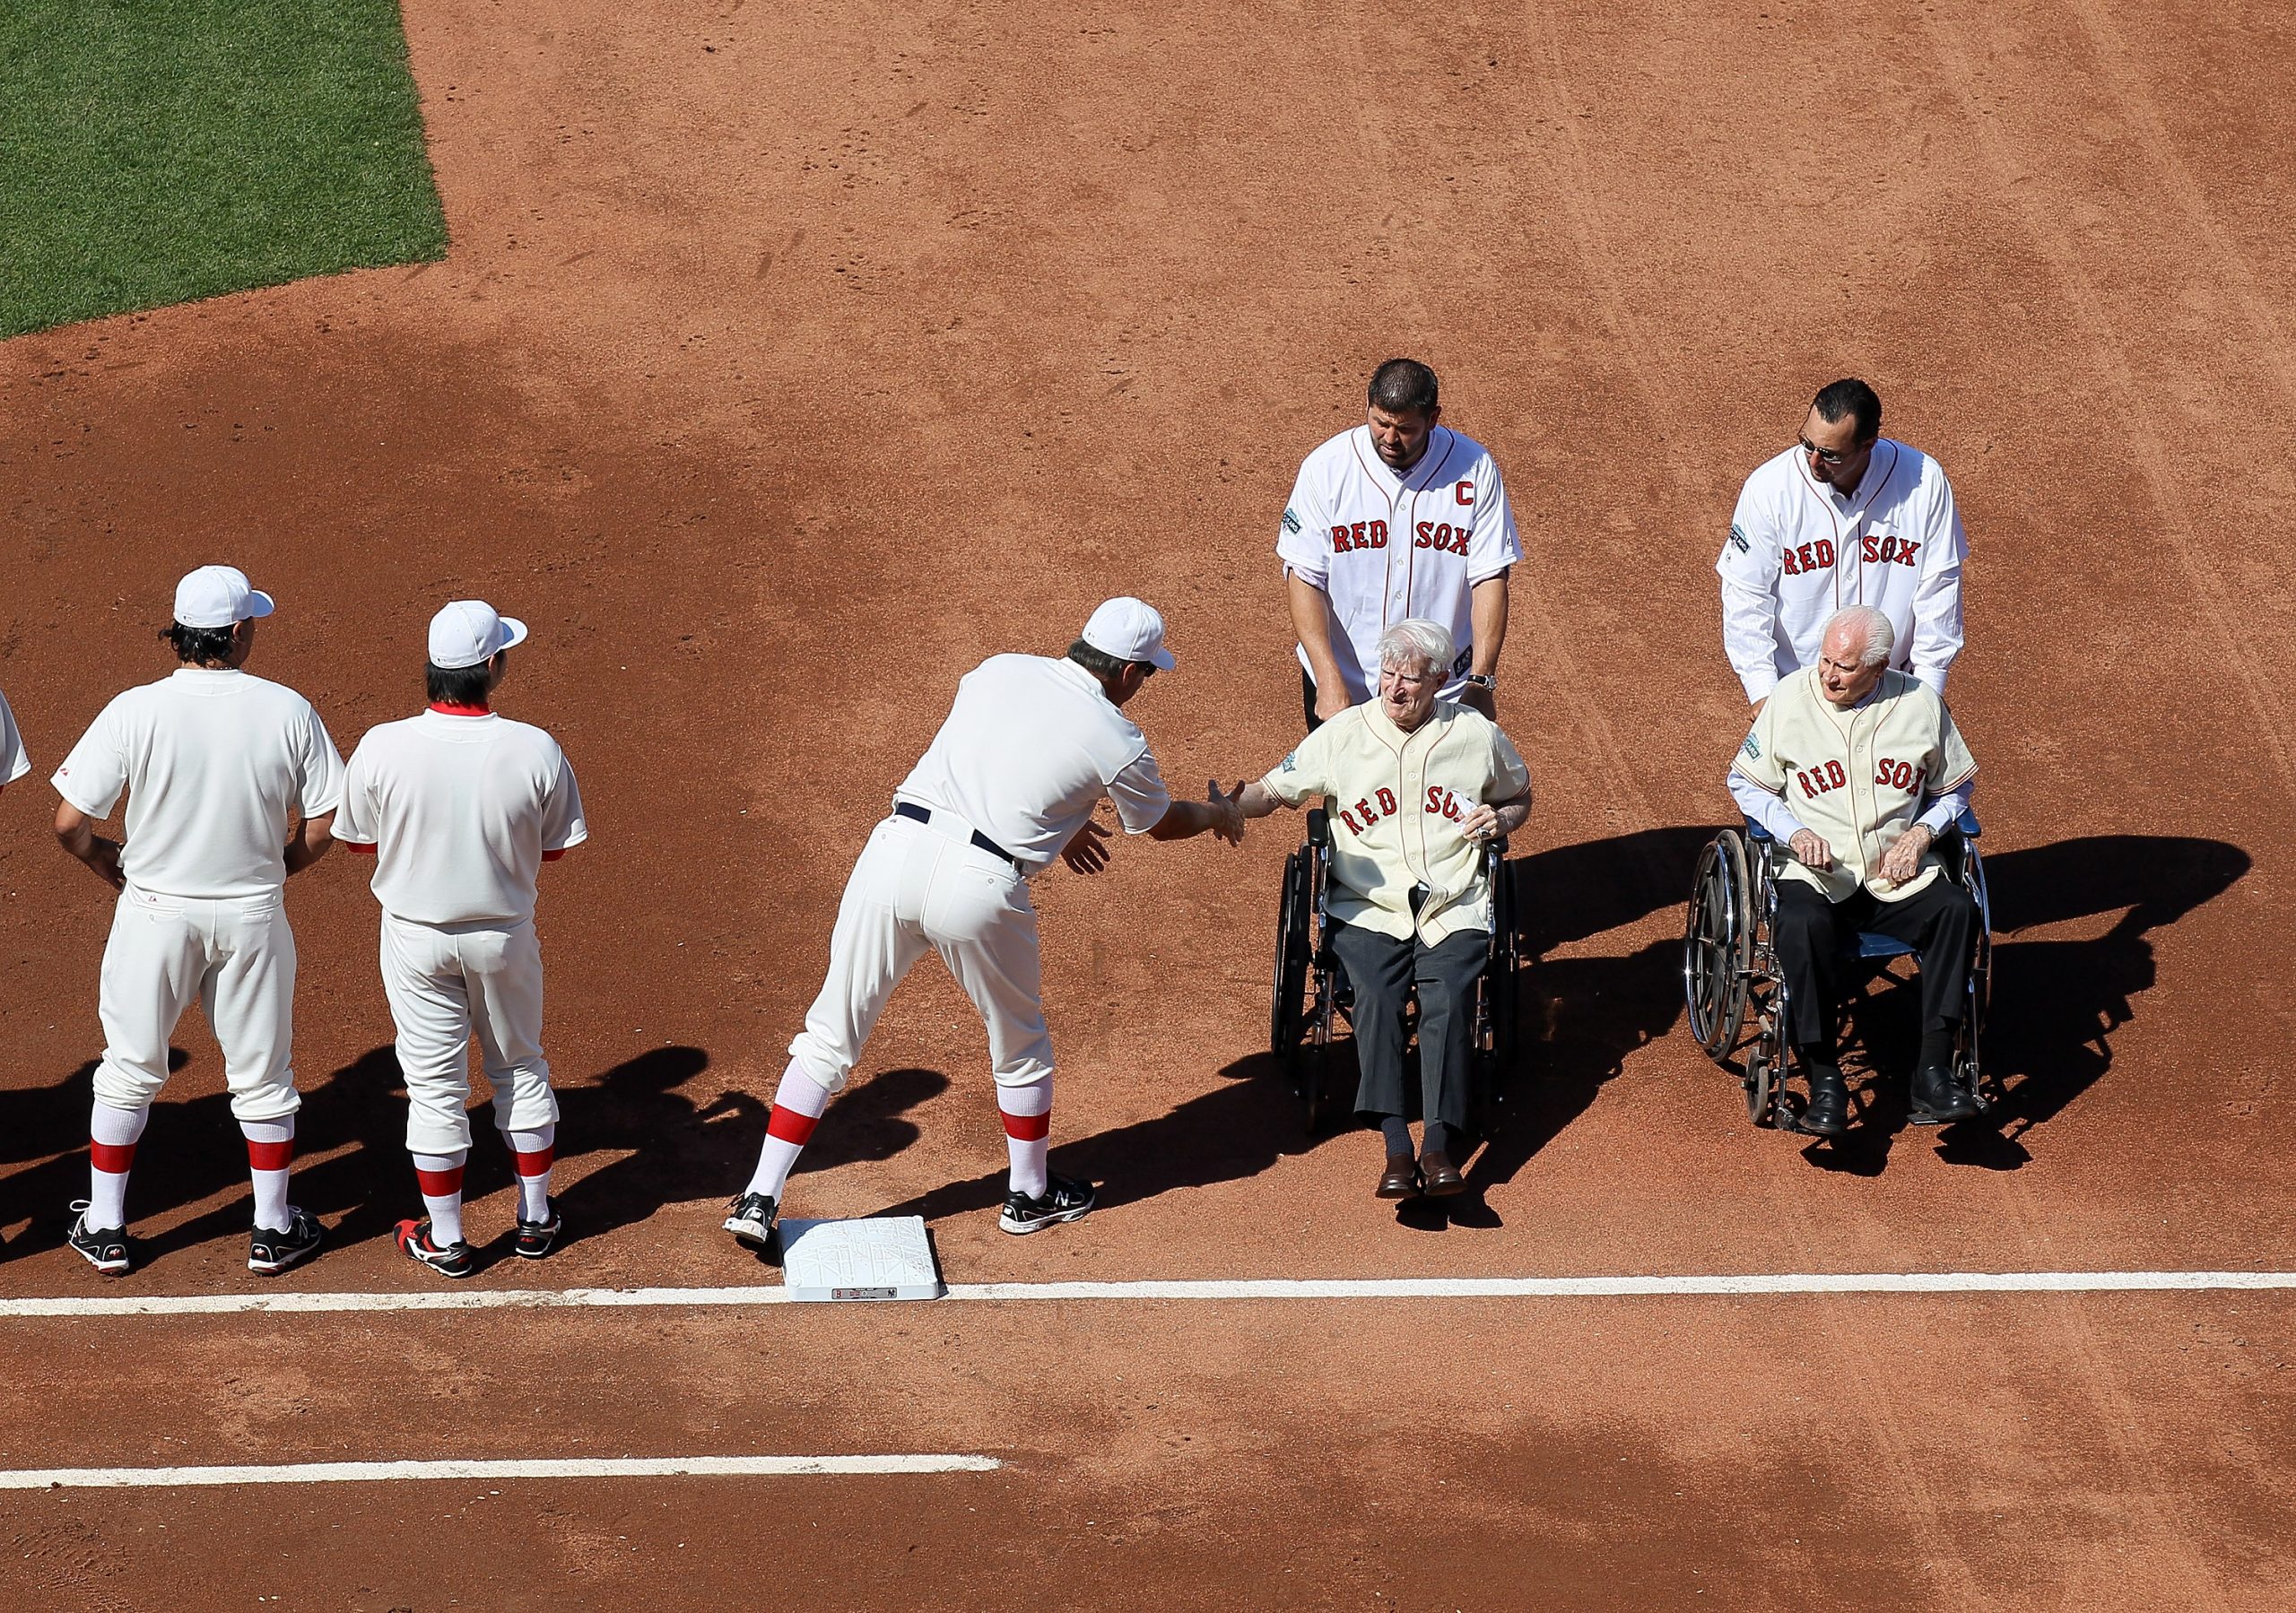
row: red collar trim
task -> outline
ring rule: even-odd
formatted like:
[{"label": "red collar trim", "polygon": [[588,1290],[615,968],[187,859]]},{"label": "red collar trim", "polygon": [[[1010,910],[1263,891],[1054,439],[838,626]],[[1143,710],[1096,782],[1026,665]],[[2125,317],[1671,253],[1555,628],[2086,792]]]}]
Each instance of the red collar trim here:
[{"label": "red collar trim", "polygon": [[483,705],[468,705],[442,702],[431,702],[427,709],[439,714],[458,716],[483,716],[491,715],[490,707]]}]

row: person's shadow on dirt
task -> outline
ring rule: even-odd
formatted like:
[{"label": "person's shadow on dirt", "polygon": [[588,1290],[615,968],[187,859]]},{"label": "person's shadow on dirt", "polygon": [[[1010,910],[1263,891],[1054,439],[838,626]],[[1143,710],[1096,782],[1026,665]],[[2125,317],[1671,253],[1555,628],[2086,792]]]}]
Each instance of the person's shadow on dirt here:
[{"label": "person's shadow on dirt", "polygon": [[[2193,837],[2091,836],[1985,858],[1995,932],[1990,1001],[1981,1040],[1984,1068],[2006,1094],[1985,1116],[1938,1132],[1939,1156],[1949,1162],[1996,1170],[2018,1170],[2032,1158],[2022,1139],[2057,1116],[2107,1074],[2112,1063],[2111,1035],[2135,1017],[2133,1000],[2157,984],[2152,932],[2173,924],[2236,883],[2252,866],[2248,853],[2225,842]],[[1911,991],[1884,989],[1867,1010],[1867,1028],[1884,1073],[1862,1097],[1868,1106],[1848,1137],[1831,1145],[1812,1144],[1805,1155],[1818,1167],[1867,1177],[1881,1174],[1892,1143],[1909,1126],[1905,1078],[1916,1040]],[[2085,941],[2017,941],[2017,931],[2118,910],[2120,915],[2103,935]]]},{"label": "person's shadow on dirt", "polygon": [[[1516,980],[1521,1031],[1519,1066],[1504,1075],[1509,1100],[1497,1110],[1492,1137],[1466,1168],[1470,1192],[1405,1218],[1412,1225],[1500,1226],[1483,1194],[1506,1181],[1588,1107],[1633,1050],[1665,1034],[1681,1010],[1677,942],[1663,940],[1626,956],[1547,960],[1544,954],[1683,901],[1695,859],[1711,829],[1671,827],[1510,858],[1526,965]],[[1278,1162],[1337,1141],[1358,1140],[1366,1149],[1366,1180],[1376,1171],[1375,1146],[1356,1135],[1351,1120],[1311,1137],[1283,1062],[1262,1049],[1227,1064],[1209,1088],[1159,1116],[1055,1147],[1052,1169],[1100,1183],[1102,1208],[1143,1201],[1168,1192],[1257,1176]],[[876,1212],[943,1217],[988,1209],[1004,1199],[1002,1171],[935,1189]],[[1330,1088],[1345,1109],[1354,1081],[1352,1044],[1343,1039],[1327,1054]]]}]

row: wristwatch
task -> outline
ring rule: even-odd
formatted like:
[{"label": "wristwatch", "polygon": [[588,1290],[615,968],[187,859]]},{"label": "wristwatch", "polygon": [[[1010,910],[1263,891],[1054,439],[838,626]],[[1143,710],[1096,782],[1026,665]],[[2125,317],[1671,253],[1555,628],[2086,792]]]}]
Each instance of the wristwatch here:
[{"label": "wristwatch", "polygon": [[1471,672],[1465,677],[1464,682],[1482,689],[1487,691],[1495,689],[1495,674]]}]

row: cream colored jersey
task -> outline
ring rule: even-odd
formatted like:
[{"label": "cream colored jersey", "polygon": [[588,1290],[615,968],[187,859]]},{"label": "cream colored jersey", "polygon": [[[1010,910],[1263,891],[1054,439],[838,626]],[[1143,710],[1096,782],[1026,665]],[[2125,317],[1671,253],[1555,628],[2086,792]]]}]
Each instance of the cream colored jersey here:
[{"label": "cream colored jersey", "polygon": [[342,789],[343,762],[317,712],[295,691],[240,671],[186,666],[162,681],[126,690],[109,702],[66,758],[51,782],[65,800],[91,819],[108,818],[124,789],[128,796],[121,868],[127,883],[147,892],[195,899],[227,899],[275,893],[286,880],[283,854],[291,820],[335,812]]},{"label": "cream colored jersey", "polygon": [[0,696],[0,788],[21,778],[30,770],[30,765],[12,712],[4,696]]},{"label": "cream colored jersey", "polygon": [[[1273,794],[1292,807],[1315,795],[1332,796],[1331,914],[1336,919],[1399,939],[1417,933],[1431,946],[1455,932],[1492,928],[1492,903],[1480,846],[1465,838],[1460,825],[1477,803],[1500,804],[1518,798],[1530,786],[1527,768],[1513,743],[1495,724],[1471,708],[1439,699],[1429,720],[1408,735],[1396,728],[1376,701],[1354,706],[1317,729],[1259,782]],[[1411,892],[1426,889],[1414,922]]]},{"label": "cream colored jersey", "polygon": [[401,920],[428,925],[482,924],[509,927],[533,918],[540,862],[587,839],[587,831],[575,773],[555,741],[543,729],[499,715],[430,709],[412,718],[378,725],[363,736],[350,762],[334,837],[354,850],[374,848],[378,864],[371,889],[386,912]]},{"label": "cream colored jersey", "polygon": [[1973,779],[1978,767],[1941,697],[1911,674],[1885,670],[1874,697],[1865,706],[1844,711],[1826,701],[1815,667],[1795,673],[1777,685],[1756,718],[1734,763],[1735,771],[1787,801],[1800,822],[1829,843],[1834,866],[1822,872],[1791,857],[1785,861],[1784,874],[1814,886],[1837,903],[1863,887],[1882,901],[1901,900],[1924,889],[1942,870],[1932,854],[1914,880],[1895,886],[1878,872],[1886,847],[1913,824],[1926,800],[1955,791]]}]

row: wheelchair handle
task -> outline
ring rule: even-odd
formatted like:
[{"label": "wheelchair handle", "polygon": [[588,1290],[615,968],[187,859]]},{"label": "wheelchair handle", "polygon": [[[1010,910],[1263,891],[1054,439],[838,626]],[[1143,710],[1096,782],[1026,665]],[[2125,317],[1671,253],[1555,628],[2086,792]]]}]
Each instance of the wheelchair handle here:
[{"label": "wheelchair handle", "polygon": [[1325,808],[1316,807],[1309,810],[1307,816],[1307,837],[1309,843],[1319,847],[1328,846],[1330,839],[1328,814]]}]

